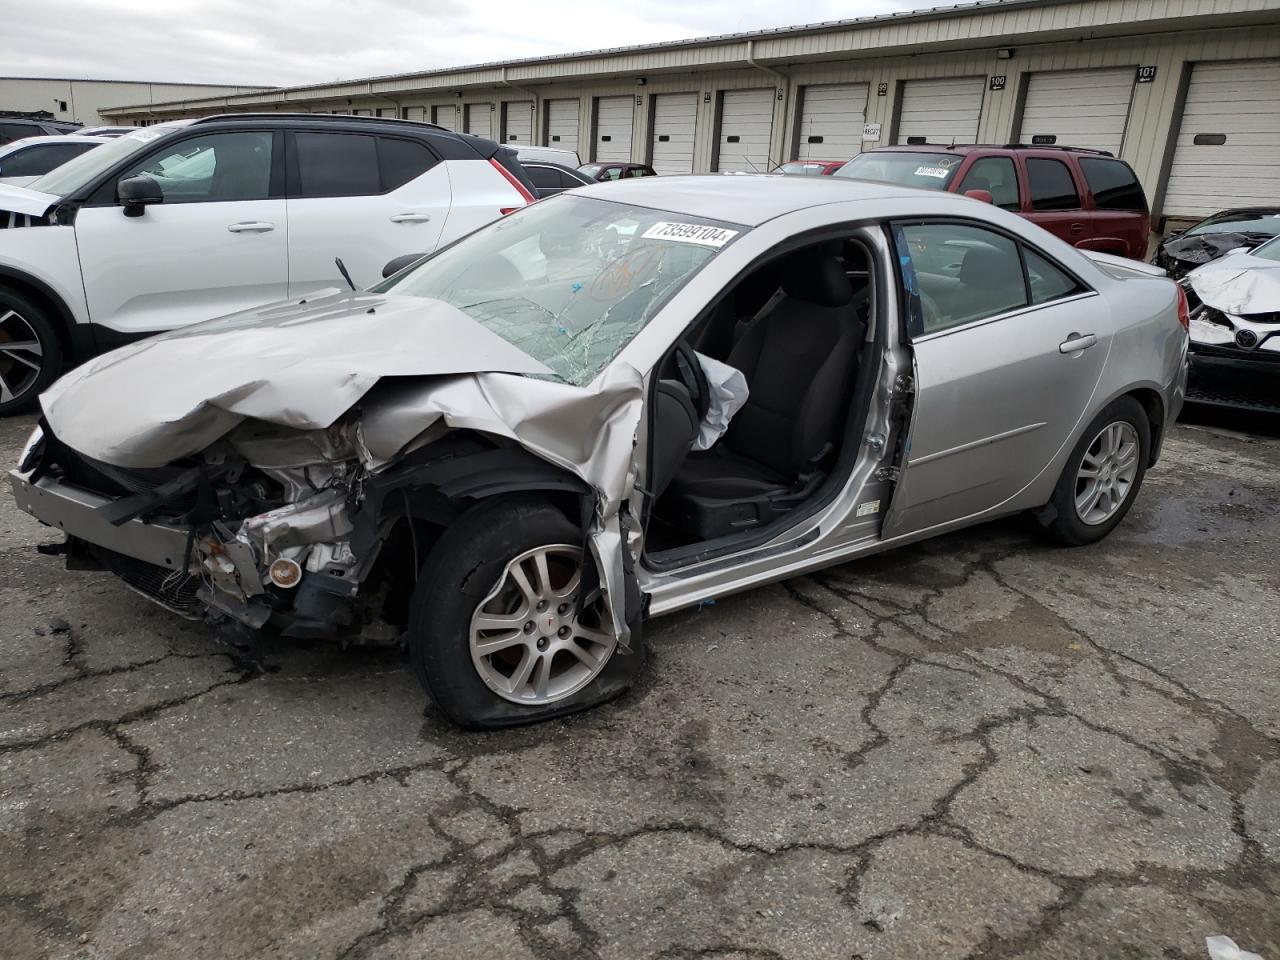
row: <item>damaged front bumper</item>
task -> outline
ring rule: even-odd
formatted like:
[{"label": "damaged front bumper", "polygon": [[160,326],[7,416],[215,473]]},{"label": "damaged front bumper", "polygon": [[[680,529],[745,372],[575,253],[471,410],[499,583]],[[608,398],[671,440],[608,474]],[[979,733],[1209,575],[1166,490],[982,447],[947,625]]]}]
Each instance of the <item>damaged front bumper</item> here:
[{"label": "damaged front bumper", "polygon": [[351,528],[341,491],[334,488],[243,521],[234,532],[221,522],[198,527],[131,519],[120,522],[109,515],[118,500],[54,478],[20,470],[9,471],[10,485],[18,507],[49,526],[67,534],[68,563],[91,561],[112,571],[140,594],[189,619],[231,619],[256,630],[270,623],[285,635],[299,637],[339,636],[360,628],[357,603],[362,568],[343,537]]}]

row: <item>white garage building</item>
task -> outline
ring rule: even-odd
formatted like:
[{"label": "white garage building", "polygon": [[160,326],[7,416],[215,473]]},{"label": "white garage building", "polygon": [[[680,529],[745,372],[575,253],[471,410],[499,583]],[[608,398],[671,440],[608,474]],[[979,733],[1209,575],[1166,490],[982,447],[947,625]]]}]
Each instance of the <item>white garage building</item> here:
[{"label": "white garage building", "polygon": [[1158,220],[1195,218],[1227,206],[1280,200],[1280,0],[983,0],[977,3],[813,25],[282,89],[107,109],[112,121],[139,122],[231,111],[354,112],[432,121],[516,143],[536,143],[576,150],[584,160],[646,160],[663,174],[768,169],[789,158],[844,160],[864,149],[902,143],[1022,142],[1103,149],[1128,160],[1143,181]]},{"label": "white garage building", "polygon": [[77,123],[87,126],[111,124],[119,121],[107,118],[101,111],[120,106],[166,102],[182,98],[205,98],[243,93],[255,93],[270,89],[263,86],[166,83],[60,78],[0,77],[0,113],[28,113],[47,112],[53,120]]}]

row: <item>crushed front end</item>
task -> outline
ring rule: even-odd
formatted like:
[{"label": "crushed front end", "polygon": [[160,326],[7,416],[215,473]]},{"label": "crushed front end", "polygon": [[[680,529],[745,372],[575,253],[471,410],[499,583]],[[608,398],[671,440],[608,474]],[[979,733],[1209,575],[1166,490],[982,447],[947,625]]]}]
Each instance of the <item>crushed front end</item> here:
[{"label": "crushed front end", "polygon": [[190,619],[232,620],[254,630],[269,625],[290,637],[365,635],[366,639],[389,639],[396,634],[391,625],[373,623],[380,611],[371,611],[360,591],[378,551],[366,548],[363,559],[351,548],[352,516],[365,474],[353,444],[354,432],[343,428],[305,433],[244,425],[196,456],[159,468],[127,469],[91,460],[63,444],[42,423],[9,477],[17,505],[43,522],[66,533],[67,564],[75,568],[102,567],[114,573],[135,590],[172,611]]},{"label": "crushed front end", "polygon": [[1188,402],[1269,413],[1280,413],[1280,310],[1255,314],[1232,314],[1200,301],[1189,291],[1194,306],[1191,311],[1189,357],[1191,362],[1187,396]]}]

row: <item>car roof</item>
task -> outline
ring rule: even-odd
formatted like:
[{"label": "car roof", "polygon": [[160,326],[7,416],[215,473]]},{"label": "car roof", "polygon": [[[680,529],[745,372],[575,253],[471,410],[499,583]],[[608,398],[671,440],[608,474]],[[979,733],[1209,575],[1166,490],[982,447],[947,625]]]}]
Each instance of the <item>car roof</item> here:
[{"label": "car roof", "polygon": [[588,196],[704,218],[754,226],[789,212],[827,204],[861,200],[928,196],[932,199],[950,198],[966,203],[972,202],[954,195],[847,178],[799,177],[780,174],[701,174],[628,179],[595,184],[574,191],[576,196]]}]

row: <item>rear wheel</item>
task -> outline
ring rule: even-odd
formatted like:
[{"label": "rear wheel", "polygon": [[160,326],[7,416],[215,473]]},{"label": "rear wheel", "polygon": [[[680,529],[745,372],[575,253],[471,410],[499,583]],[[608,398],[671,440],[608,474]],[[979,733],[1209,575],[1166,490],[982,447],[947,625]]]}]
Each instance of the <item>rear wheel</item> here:
[{"label": "rear wheel", "polygon": [[1090,423],[1069,458],[1049,503],[1039,516],[1042,526],[1051,537],[1064,544],[1081,545],[1100,540],[1119,524],[1132,505],[1143,480],[1150,453],[1150,424],[1145,410],[1136,399],[1127,396],[1116,399]]},{"label": "rear wheel", "polygon": [[0,416],[6,416],[23,411],[32,405],[41,391],[57,377],[62,363],[61,345],[51,320],[43,309],[21,294],[11,289],[0,287]]},{"label": "rear wheel", "polygon": [[558,509],[533,499],[479,504],[443,533],[423,568],[412,601],[409,629],[410,653],[418,679],[439,708],[454,722],[466,727],[499,727],[533,722],[585,709],[618,695],[632,683],[644,661],[640,632],[633,627],[629,654],[619,650],[602,597],[581,598],[584,567],[581,532]]}]

